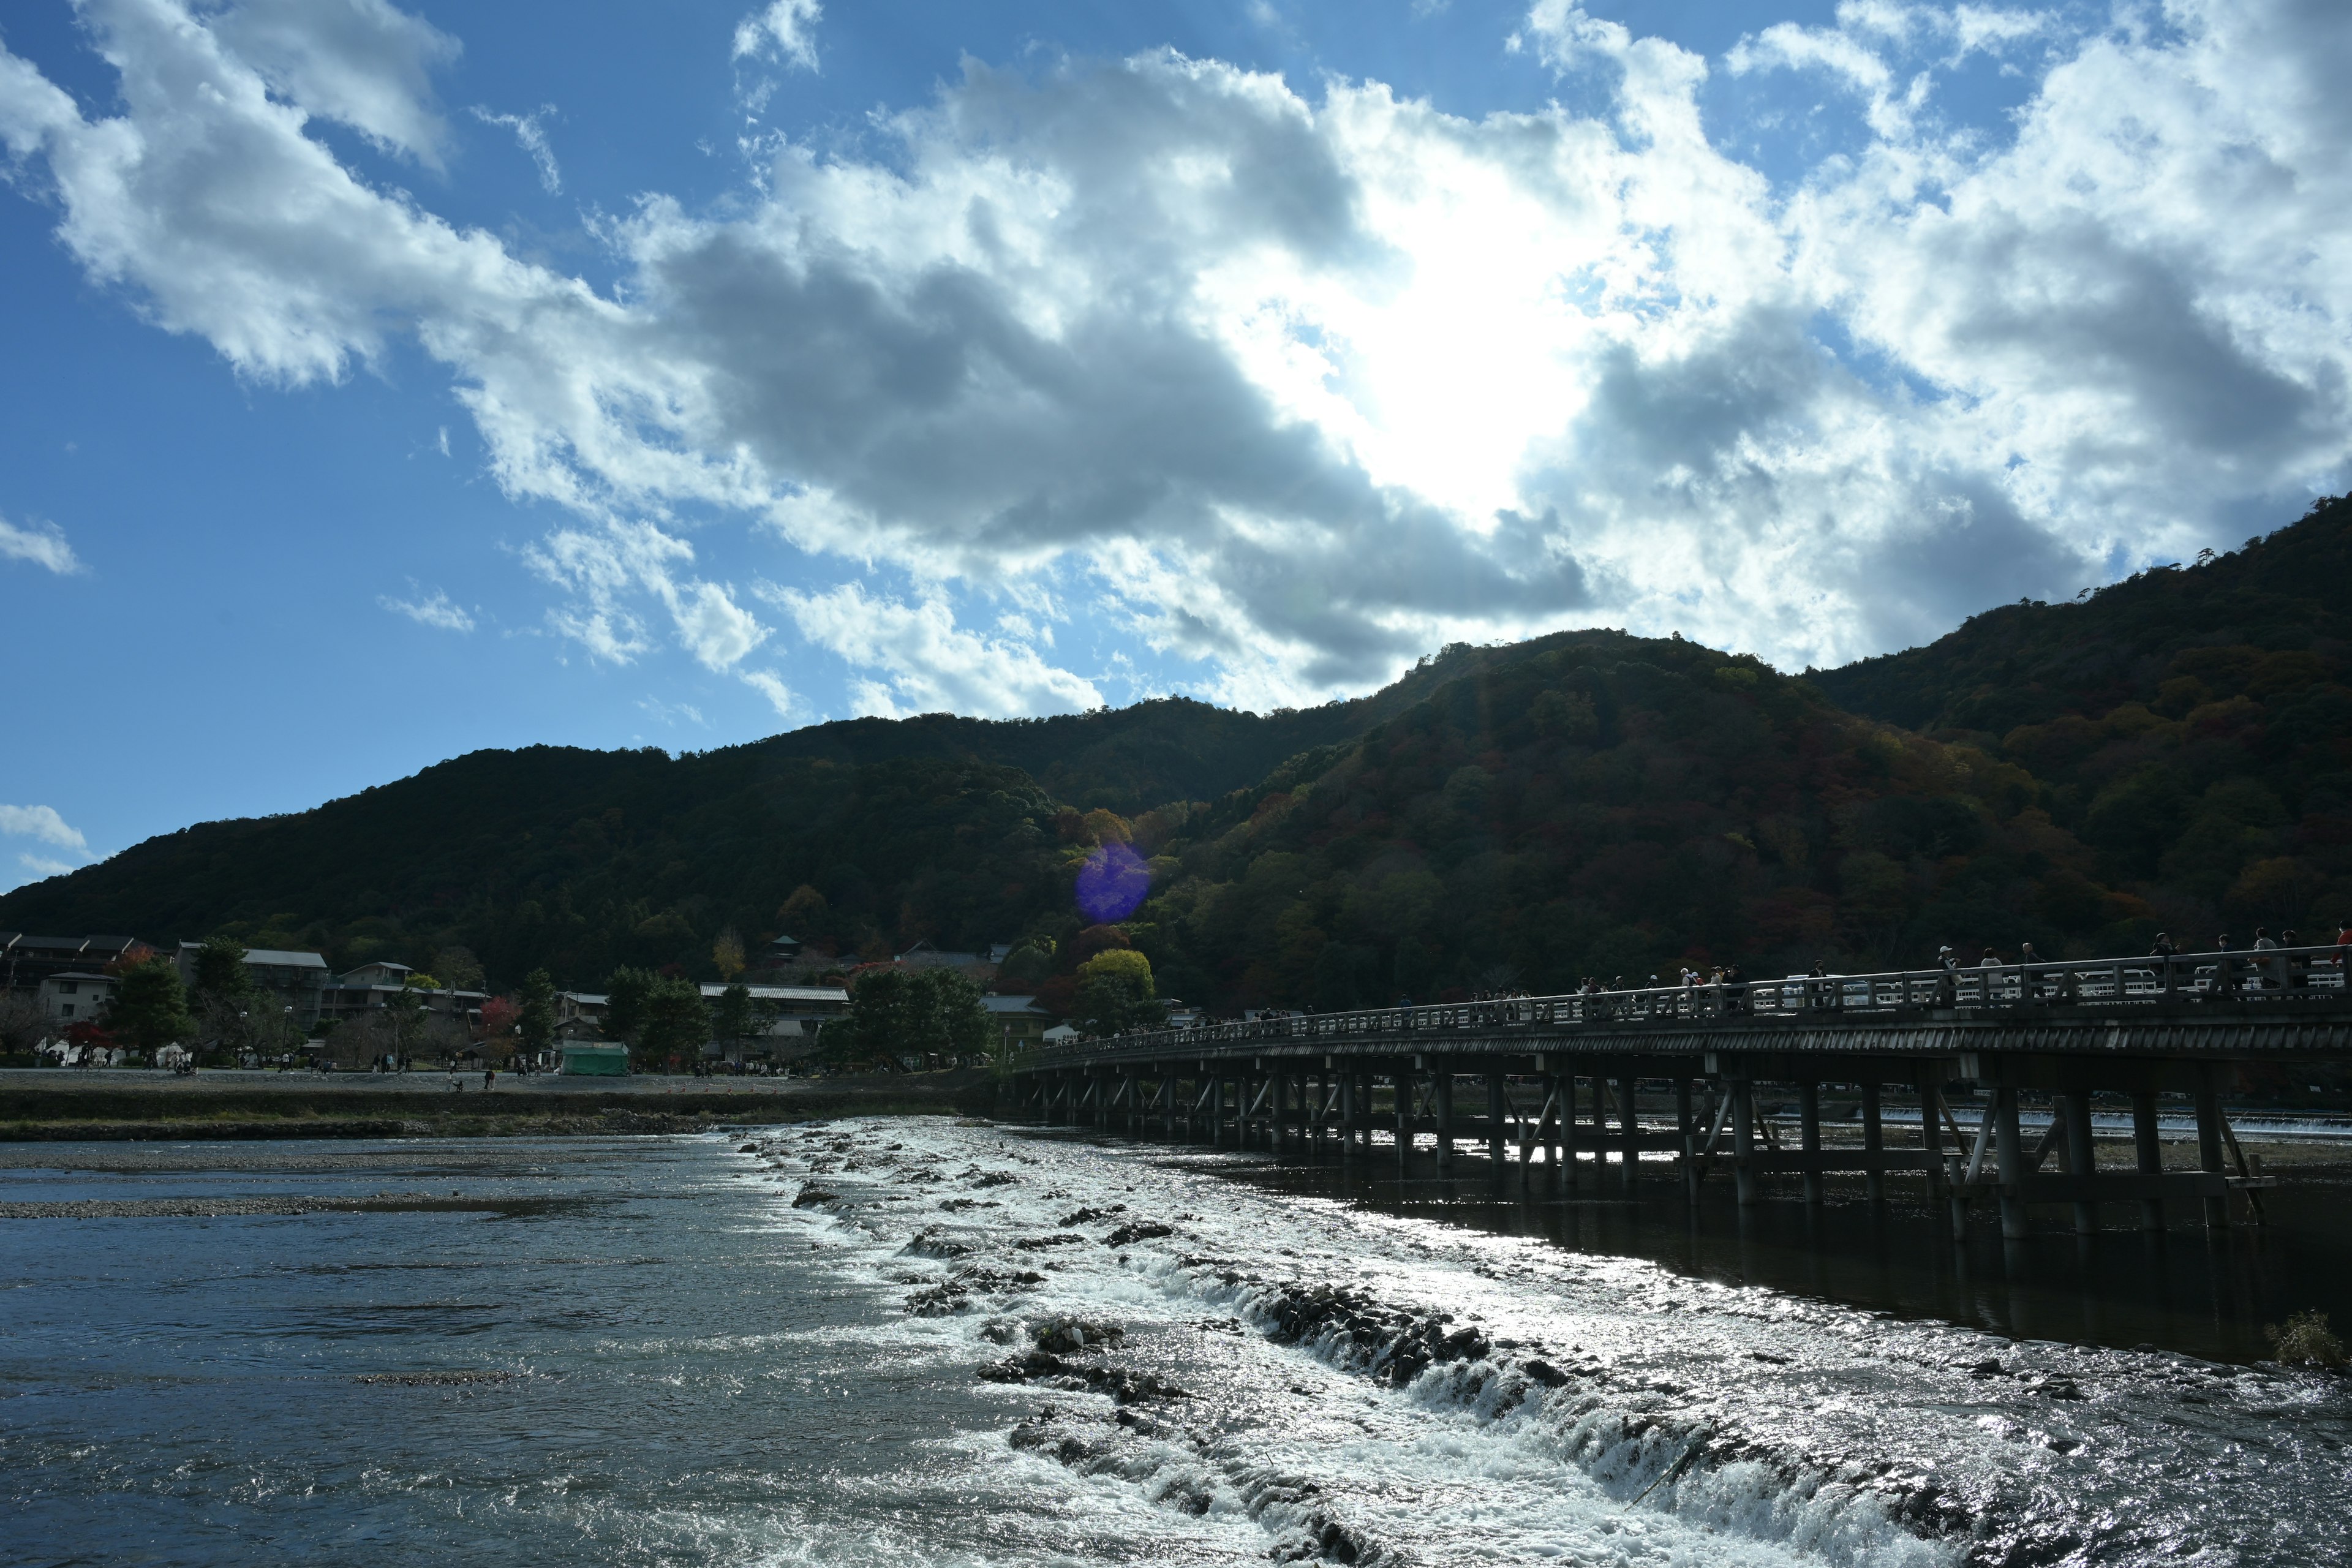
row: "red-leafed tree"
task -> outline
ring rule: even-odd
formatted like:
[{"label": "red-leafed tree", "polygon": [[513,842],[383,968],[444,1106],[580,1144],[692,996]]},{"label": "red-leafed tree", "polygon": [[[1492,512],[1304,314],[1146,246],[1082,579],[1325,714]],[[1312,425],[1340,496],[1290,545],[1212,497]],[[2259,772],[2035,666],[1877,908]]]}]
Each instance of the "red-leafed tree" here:
[{"label": "red-leafed tree", "polygon": [[510,995],[494,995],[486,1000],[479,1010],[480,1020],[478,1037],[485,1041],[501,1039],[512,1035],[520,1012],[520,1004]]}]

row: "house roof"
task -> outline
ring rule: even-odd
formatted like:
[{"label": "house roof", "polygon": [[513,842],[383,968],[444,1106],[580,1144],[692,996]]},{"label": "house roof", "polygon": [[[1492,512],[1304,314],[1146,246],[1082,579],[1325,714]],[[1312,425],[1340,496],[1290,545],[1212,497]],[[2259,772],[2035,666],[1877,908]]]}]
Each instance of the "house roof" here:
[{"label": "house roof", "polygon": [[1035,1006],[1034,995],[1005,995],[987,994],[981,998],[982,1007],[987,1012],[1000,1015],[1032,1014],[1045,1016],[1045,1010]]},{"label": "house roof", "polygon": [[67,972],[47,976],[48,981],[70,980],[80,981],[91,981],[111,984],[115,983],[116,977],[94,972]]},{"label": "house roof", "polygon": [[278,950],[247,949],[244,962],[252,964],[314,969],[323,973],[328,969],[322,955],[313,952]]},{"label": "house roof", "polygon": [[[801,987],[747,985],[746,989],[754,1001],[830,1003],[846,1005],[849,995],[845,989],[835,987]],[[698,987],[705,999],[717,999],[730,987],[723,984],[705,983]]]}]

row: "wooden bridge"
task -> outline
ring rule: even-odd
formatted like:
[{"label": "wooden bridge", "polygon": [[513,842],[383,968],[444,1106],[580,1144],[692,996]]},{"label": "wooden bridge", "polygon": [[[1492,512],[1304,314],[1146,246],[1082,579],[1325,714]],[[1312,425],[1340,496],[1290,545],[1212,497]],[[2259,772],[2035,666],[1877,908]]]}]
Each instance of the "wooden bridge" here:
[{"label": "wooden bridge", "polygon": [[[1965,1235],[1973,1202],[1995,1205],[2005,1237],[2025,1236],[2030,1205],[2070,1204],[2078,1230],[2096,1230],[2103,1203],[2137,1204],[2143,1226],[2163,1228],[2168,1204],[2226,1227],[2236,1194],[2259,1223],[2262,1190],[2277,1184],[2240,1147],[2221,1103],[2247,1065],[2352,1061],[2352,995],[2339,949],[2305,948],[1757,981],[1315,1014],[1265,1013],[1244,1022],[1090,1039],[1034,1053],[1019,1064],[1011,1093],[1015,1115],[1275,1153],[1413,1158],[1427,1147],[1441,1175],[1480,1150],[1497,1180],[1510,1170],[1559,1194],[1636,1194],[1643,1182],[1676,1180],[1692,1201],[1717,1165],[1728,1169],[1741,1205],[1759,1202],[1766,1177],[1793,1175],[1816,1205],[1830,1172],[1862,1173],[1873,1202],[1896,1174],[1948,1201],[1956,1235]],[[2131,1160],[2102,1163],[2095,1133],[2100,1099],[2129,1106]],[[2194,1115],[2196,1164],[2168,1163],[2161,1127],[2168,1098]],[[2047,1123],[2030,1143],[2026,1105],[2047,1106]],[[1768,1113],[1765,1100],[1793,1101],[1793,1139],[1780,1133],[1790,1117]],[[1844,1103],[1826,1140],[1823,1093]]]}]

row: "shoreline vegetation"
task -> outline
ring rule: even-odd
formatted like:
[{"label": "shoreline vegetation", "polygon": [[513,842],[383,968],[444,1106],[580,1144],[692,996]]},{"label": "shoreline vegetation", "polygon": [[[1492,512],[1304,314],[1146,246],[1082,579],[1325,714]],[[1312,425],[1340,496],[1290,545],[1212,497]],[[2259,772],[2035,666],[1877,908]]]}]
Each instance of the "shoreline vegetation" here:
[{"label": "shoreline vegetation", "polygon": [[231,1083],[128,1071],[81,1081],[6,1082],[18,1073],[0,1074],[0,1142],[91,1141],[185,1141],[659,1134],[852,1116],[976,1114],[991,1109],[993,1082],[983,1070],[968,1069],[921,1074],[730,1082],[759,1087],[713,1089],[693,1079],[637,1079],[627,1087],[547,1087],[544,1079],[504,1079],[489,1093],[481,1092],[479,1073],[462,1075],[467,1088],[452,1094],[439,1073],[324,1079],[306,1075],[240,1075]]}]

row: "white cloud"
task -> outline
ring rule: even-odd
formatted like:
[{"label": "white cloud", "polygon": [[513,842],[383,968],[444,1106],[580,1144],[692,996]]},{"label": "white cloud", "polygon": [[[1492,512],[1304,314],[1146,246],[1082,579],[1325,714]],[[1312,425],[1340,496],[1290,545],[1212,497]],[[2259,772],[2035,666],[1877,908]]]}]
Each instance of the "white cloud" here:
[{"label": "white cloud", "polygon": [[860,669],[881,671],[882,679],[860,678],[851,687],[860,713],[890,716],[943,710],[995,717],[1025,716],[1100,707],[1105,700],[1090,681],[1046,663],[1030,645],[1006,637],[988,638],[959,627],[951,609],[937,597],[909,603],[870,596],[854,582],[818,595],[767,586],[761,595],[791,614],[803,637]]},{"label": "white cloud", "polygon": [[770,631],[751,614],[735,604],[725,586],[700,581],[682,589],[674,588],[667,595],[682,643],[698,660],[714,671],[727,671],[767,638]]},{"label": "white cloud", "polygon": [[0,835],[30,837],[55,847],[80,851],[88,849],[83,833],[71,827],[54,808],[44,805],[26,806],[0,805]]},{"label": "white cloud", "polygon": [[666,725],[675,725],[681,719],[698,727],[708,728],[708,721],[698,708],[692,704],[683,703],[670,704],[649,695],[636,703],[639,709]]},{"label": "white cloud", "polygon": [[30,853],[20,853],[17,858],[20,866],[42,879],[68,874],[79,868],[71,863]]},{"label": "white cloud", "polygon": [[[119,114],[94,121],[28,64],[0,50],[0,140],[48,172],[68,250],[168,330],[203,335],[246,376],[290,384],[338,376],[405,331],[450,370],[504,489],[572,515],[525,556],[562,596],[548,624],[602,659],[627,662],[664,633],[712,670],[736,670],[769,633],[724,585],[697,577],[682,517],[755,518],[801,551],[908,573],[910,603],[804,588],[780,599],[806,636],[863,668],[869,706],[1026,712],[1098,700],[1026,639],[961,629],[948,604],[960,588],[1003,598],[1080,576],[1133,636],[1205,662],[1213,690],[1261,703],[1366,687],[1438,642],[1602,621],[1823,663],[1919,640],[1986,604],[2071,589],[2117,559],[2179,558],[2352,479],[2352,31],[2316,0],[2179,1],[2162,29],[1975,7],[1850,4],[1831,28],[1759,27],[1724,68],[1832,73],[1869,108],[1853,142],[1780,185],[1709,139],[1696,104],[1711,62],[1557,0],[1532,8],[1519,47],[1599,83],[1601,110],[1453,117],[1371,83],[1326,82],[1308,98],[1279,79],[1163,53],[1013,74],[973,64],[929,104],[876,121],[872,155],[784,144],[752,189],[701,213],[657,195],[601,229],[622,279],[607,296],[358,178],[306,126],[331,101],[217,17],[170,0],[89,0],[84,14],[121,77]],[[1984,48],[2032,76],[2027,100],[1999,127],[1947,124],[1937,91],[1952,61]],[[786,5],[749,17],[751,50],[794,59],[815,7]],[[394,147],[430,149],[425,132],[343,102],[342,116]],[[427,82],[384,75],[422,115]]]},{"label": "white cloud", "polygon": [[561,174],[555,156],[540,122],[542,117],[552,117],[556,111],[553,105],[545,105],[530,116],[495,113],[478,105],[469,111],[482,122],[512,130],[520,146],[532,161],[543,188],[550,195],[562,192]]},{"label": "white cloud", "polygon": [[734,34],[732,53],[735,58],[777,58],[788,65],[813,71],[819,68],[813,31],[822,14],[819,0],[772,0],[763,8],[742,18]]},{"label": "white cloud", "polygon": [[430,72],[457,58],[459,44],[422,20],[382,0],[244,0],[210,22],[211,32],[276,89],[308,112],[348,125],[387,151],[403,153],[437,168],[448,133],[431,89]]},{"label": "white cloud", "polygon": [[86,570],[60,530],[54,523],[34,521],[26,525],[16,525],[0,516],[0,559],[28,562],[59,575],[75,575]]},{"label": "white cloud", "polygon": [[779,719],[790,721],[793,717],[799,707],[795,695],[780,677],[771,672],[751,670],[738,672],[738,678],[767,699]]},{"label": "white cloud", "polygon": [[424,626],[463,633],[473,631],[476,623],[470,614],[449,599],[445,590],[436,589],[430,595],[406,601],[382,595],[377,602],[385,609],[406,616]]}]

